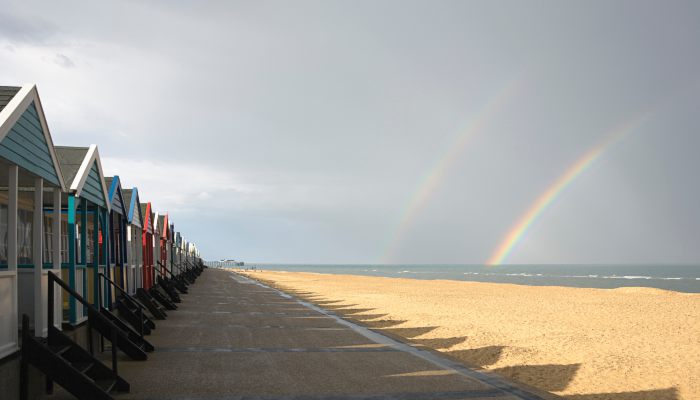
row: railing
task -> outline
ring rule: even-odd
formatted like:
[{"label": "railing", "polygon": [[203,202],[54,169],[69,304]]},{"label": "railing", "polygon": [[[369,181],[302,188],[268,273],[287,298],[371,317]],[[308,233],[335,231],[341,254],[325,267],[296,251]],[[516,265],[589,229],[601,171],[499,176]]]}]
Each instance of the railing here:
[{"label": "railing", "polygon": [[172,272],[168,270],[166,266],[163,262],[159,260],[157,263],[161,268],[161,270],[158,270],[158,273],[162,275],[162,271],[168,272],[167,273],[170,277],[174,279],[175,277]]},{"label": "railing", "polygon": [[[144,337],[143,328],[143,313],[144,307],[138,302],[134,301],[128,293],[103,273],[99,273],[98,277],[102,278],[109,284],[116,289],[122,294],[125,301],[128,301],[132,304],[138,307],[139,313],[138,311],[139,319],[139,333],[142,339]],[[99,289],[98,302],[98,310],[102,305],[102,286],[98,285]],[[110,299],[111,302],[111,296]]]},{"label": "railing", "polygon": [[[48,271],[48,318],[49,328],[55,328],[54,309],[54,285],[57,284],[84,306],[88,308],[96,318],[101,318],[111,329],[112,334],[111,341],[112,369],[115,375],[117,375],[117,348],[118,328],[110,321],[99,313],[99,310],[97,310],[78,293],[52,272]],[[92,325],[89,314],[88,321],[88,344],[90,353],[94,355],[93,348]]]}]

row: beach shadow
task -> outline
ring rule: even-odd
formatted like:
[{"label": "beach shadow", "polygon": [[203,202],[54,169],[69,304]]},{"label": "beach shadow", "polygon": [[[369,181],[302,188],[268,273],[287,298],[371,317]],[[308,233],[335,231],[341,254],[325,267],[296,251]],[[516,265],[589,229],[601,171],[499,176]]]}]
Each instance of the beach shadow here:
[{"label": "beach shadow", "polygon": [[574,395],[562,396],[562,398],[569,400],[678,400],[680,399],[677,388],[666,388],[668,389],[663,389],[644,391],[631,392],[613,393],[602,393],[578,395]]},{"label": "beach shadow", "polygon": [[362,324],[370,328],[382,329],[383,328],[389,328],[408,322],[405,320],[379,320],[375,321],[373,320],[371,321],[363,321]]},{"label": "beach shadow", "polygon": [[362,314],[360,315],[353,315],[352,318],[361,322],[365,323],[365,321],[381,318],[386,316],[390,314]]},{"label": "beach shadow", "polygon": [[321,297],[321,296],[311,292],[301,291],[299,291],[287,289],[282,288],[283,291],[296,297],[313,298],[317,298]]},{"label": "beach shadow", "polygon": [[405,339],[409,339],[417,337],[423,335],[432,331],[438,328],[437,326],[429,326],[427,327],[399,328],[388,328],[378,329],[381,333],[391,335]]},{"label": "beach shadow", "polygon": [[345,301],[343,300],[324,300],[322,301],[317,301],[316,304],[322,307],[325,307],[332,304],[342,303]]},{"label": "beach shadow", "polygon": [[450,351],[444,352],[447,354],[471,366],[482,367],[496,363],[500,358],[505,347],[506,346],[488,346],[480,348]]},{"label": "beach shadow", "polygon": [[315,304],[327,310],[336,311],[346,309],[350,309],[354,307],[358,306],[358,304],[344,304],[325,306],[327,305],[320,305],[317,301]]},{"label": "beach shadow", "polygon": [[410,344],[417,346],[421,346],[431,348],[437,350],[445,350],[450,348],[456,345],[463,343],[467,340],[467,337],[452,337],[450,338],[443,338],[421,339],[411,339]]},{"label": "beach shadow", "polygon": [[561,365],[549,364],[547,365],[527,365],[506,367],[492,370],[493,372],[506,377],[546,391],[564,391],[575,376],[581,365],[582,364],[567,364]]},{"label": "beach shadow", "polygon": [[358,314],[376,310],[375,308],[349,308],[345,309],[338,309],[334,310],[335,312],[344,316],[350,316],[354,314]]}]

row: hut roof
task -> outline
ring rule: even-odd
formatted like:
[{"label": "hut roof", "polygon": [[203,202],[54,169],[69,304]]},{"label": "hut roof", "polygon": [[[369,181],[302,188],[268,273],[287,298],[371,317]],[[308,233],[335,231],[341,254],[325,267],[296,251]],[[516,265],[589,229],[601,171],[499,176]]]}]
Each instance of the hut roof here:
[{"label": "hut roof", "polygon": [[55,146],[56,153],[65,182],[69,185],[74,181],[77,174],[89,149],[88,147],[75,147]]},{"label": "hut roof", "polygon": [[131,200],[133,193],[133,189],[123,189],[122,192],[125,204],[129,205],[129,208],[131,204]]},{"label": "hut roof", "polygon": [[12,86],[0,86],[0,111],[4,110],[3,109],[17,93],[21,88]]}]

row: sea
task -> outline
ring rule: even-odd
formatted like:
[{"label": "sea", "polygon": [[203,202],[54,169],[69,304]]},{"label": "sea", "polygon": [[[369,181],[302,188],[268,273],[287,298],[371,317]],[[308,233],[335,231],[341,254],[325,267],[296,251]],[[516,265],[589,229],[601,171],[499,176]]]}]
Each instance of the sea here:
[{"label": "sea", "polygon": [[537,286],[559,286],[589,288],[649,287],[688,293],[700,293],[700,265],[662,265],[658,264],[638,265],[511,265],[496,266],[476,265],[429,265],[425,264],[417,265],[402,264],[390,265],[314,264],[246,264],[243,268],[263,270],[309,272],[331,274],[343,274],[433,280],[437,279],[515,284]]}]

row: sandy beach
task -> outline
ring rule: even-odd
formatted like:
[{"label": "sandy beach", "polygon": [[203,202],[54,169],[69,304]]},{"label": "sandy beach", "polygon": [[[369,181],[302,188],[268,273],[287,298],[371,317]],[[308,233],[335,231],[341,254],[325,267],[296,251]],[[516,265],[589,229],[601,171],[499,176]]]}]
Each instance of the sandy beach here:
[{"label": "sandy beach", "polygon": [[287,272],[248,272],[248,275],[334,311],[347,318],[415,345],[434,349],[457,359],[468,365],[496,373],[514,380],[575,400],[689,400],[700,399],[700,295],[673,292],[647,288],[591,289],[556,287],[540,287],[442,280],[424,280]]}]

